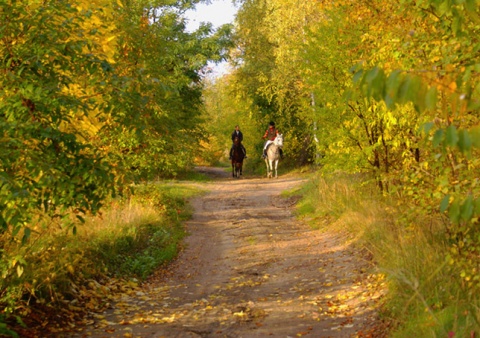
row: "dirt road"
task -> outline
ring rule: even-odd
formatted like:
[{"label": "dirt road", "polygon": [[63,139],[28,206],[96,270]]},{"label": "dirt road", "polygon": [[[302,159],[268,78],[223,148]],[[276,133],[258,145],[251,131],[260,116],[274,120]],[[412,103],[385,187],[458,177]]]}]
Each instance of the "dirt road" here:
[{"label": "dirt road", "polygon": [[79,336],[90,337],[302,337],[381,337],[374,328],[377,323],[375,308],[380,294],[373,287],[368,262],[331,234],[311,229],[291,216],[295,200],[282,198],[281,192],[299,185],[302,180],[294,177],[233,179],[221,169],[199,168],[218,178],[206,185],[210,192],[192,201],[195,209],[193,218],[187,224],[188,234],[186,247],[167,276],[154,276],[140,288],[124,294],[109,313],[97,316],[92,324]]}]

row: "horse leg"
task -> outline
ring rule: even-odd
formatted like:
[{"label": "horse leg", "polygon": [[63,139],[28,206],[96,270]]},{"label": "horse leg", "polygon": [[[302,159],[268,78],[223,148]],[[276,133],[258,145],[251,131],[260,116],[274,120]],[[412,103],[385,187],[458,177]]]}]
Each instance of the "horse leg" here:
[{"label": "horse leg", "polygon": [[240,164],[241,163],[237,162],[236,161],[234,169],[235,175],[233,175],[237,178],[239,178],[240,168]]},{"label": "horse leg", "polygon": [[277,160],[275,160],[275,178],[278,178],[277,172],[278,164],[279,161]]}]

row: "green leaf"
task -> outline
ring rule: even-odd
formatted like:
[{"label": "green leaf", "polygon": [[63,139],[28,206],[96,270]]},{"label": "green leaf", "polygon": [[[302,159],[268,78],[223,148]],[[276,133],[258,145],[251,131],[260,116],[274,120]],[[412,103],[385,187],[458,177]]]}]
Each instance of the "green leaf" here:
[{"label": "green leaf", "polygon": [[480,216],[480,198],[476,198],[474,201],[474,212],[475,216]]},{"label": "green leaf", "polygon": [[403,78],[402,76],[402,72],[400,70],[396,70],[392,72],[391,72],[386,81],[385,98],[384,97],[385,102],[387,105],[388,109],[393,109],[395,105],[397,102],[397,94]]},{"label": "green leaf", "polygon": [[448,214],[450,219],[452,223],[457,224],[459,223],[460,217],[460,208],[459,204],[457,200],[455,200],[451,205],[449,209],[448,210]]},{"label": "green leaf", "polygon": [[464,129],[458,131],[459,140],[458,143],[459,150],[465,153],[469,153],[471,151],[472,145],[472,141],[470,137],[470,135],[468,131]]},{"label": "green leaf", "polygon": [[461,32],[463,23],[463,18],[460,17],[460,16],[456,16],[453,18],[452,25],[452,29],[455,34],[459,34]]},{"label": "green leaf", "polygon": [[444,131],[441,129],[439,129],[435,131],[432,142],[434,147],[438,147],[441,142],[442,142],[444,134]]},{"label": "green leaf", "polygon": [[374,68],[370,70],[366,73],[365,78],[367,85],[366,91],[368,96],[371,96],[378,101],[382,100],[384,99],[385,85],[385,75],[384,70],[378,67],[374,67]]},{"label": "green leaf", "polygon": [[437,92],[437,88],[435,87],[430,87],[425,97],[425,101],[426,109],[433,111],[436,109],[437,99],[438,94]]},{"label": "green leaf", "polygon": [[444,0],[438,5],[437,6],[437,13],[440,17],[450,12],[450,1],[448,0]]},{"label": "green leaf", "polygon": [[414,102],[417,94],[418,94],[420,86],[421,86],[421,82],[419,78],[412,76],[406,76],[400,87],[399,86],[398,97],[399,101],[403,103],[412,102]]},{"label": "green leaf", "polygon": [[13,223],[15,225],[13,229],[12,230],[12,236],[16,236],[22,228],[22,227],[17,224],[16,222],[11,222],[10,220],[10,223]]},{"label": "green leaf", "polygon": [[471,138],[472,145],[477,148],[480,148],[480,127],[476,127],[476,128],[471,129],[469,133]]},{"label": "green leaf", "polygon": [[426,134],[427,134],[431,131],[434,126],[434,123],[432,122],[429,122],[425,123],[421,126],[420,131]]},{"label": "green leaf", "polygon": [[446,211],[449,205],[450,195],[446,195],[442,200],[440,204],[440,212],[442,213]]},{"label": "green leaf", "polygon": [[455,126],[451,125],[446,129],[445,141],[447,146],[453,147],[456,146],[459,140],[459,138],[457,130]]},{"label": "green leaf", "polygon": [[466,221],[470,220],[472,217],[474,208],[473,199],[472,195],[469,195],[462,204],[460,208],[460,215],[462,220]]},{"label": "green leaf", "polygon": [[22,228],[24,229],[24,234],[22,238],[22,245],[26,244],[26,243],[30,237],[31,233],[31,232],[30,228],[26,227]]},{"label": "green leaf", "polygon": [[467,0],[465,1],[466,5],[466,9],[474,14],[476,14],[477,6],[477,1],[475,0]]}]

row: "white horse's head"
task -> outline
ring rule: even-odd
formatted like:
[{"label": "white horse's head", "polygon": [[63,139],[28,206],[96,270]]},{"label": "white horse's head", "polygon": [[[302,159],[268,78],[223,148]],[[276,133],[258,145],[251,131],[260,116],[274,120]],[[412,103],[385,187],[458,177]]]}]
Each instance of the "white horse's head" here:
[{"label": "white horse's head", "polygon": [[274,140],[274,144],[278,146],[279,147],[283,147],[283,136],[282,134],[278,134]]}]

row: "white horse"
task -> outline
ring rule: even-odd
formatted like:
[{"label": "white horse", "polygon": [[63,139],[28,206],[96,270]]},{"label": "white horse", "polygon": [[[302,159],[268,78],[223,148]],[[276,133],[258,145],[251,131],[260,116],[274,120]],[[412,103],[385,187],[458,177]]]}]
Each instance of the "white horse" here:
[{"label": "white horse", "polygon": [[283,134],[278,134],[272,143],[267,146],[266,156],[265,161],[267,169],[267,177],[271,179],[273,175],[273,171],[275,171],[275,178],[278,178],[277,171],[278,164],[280,157],[280,150],[283,146]]}]

